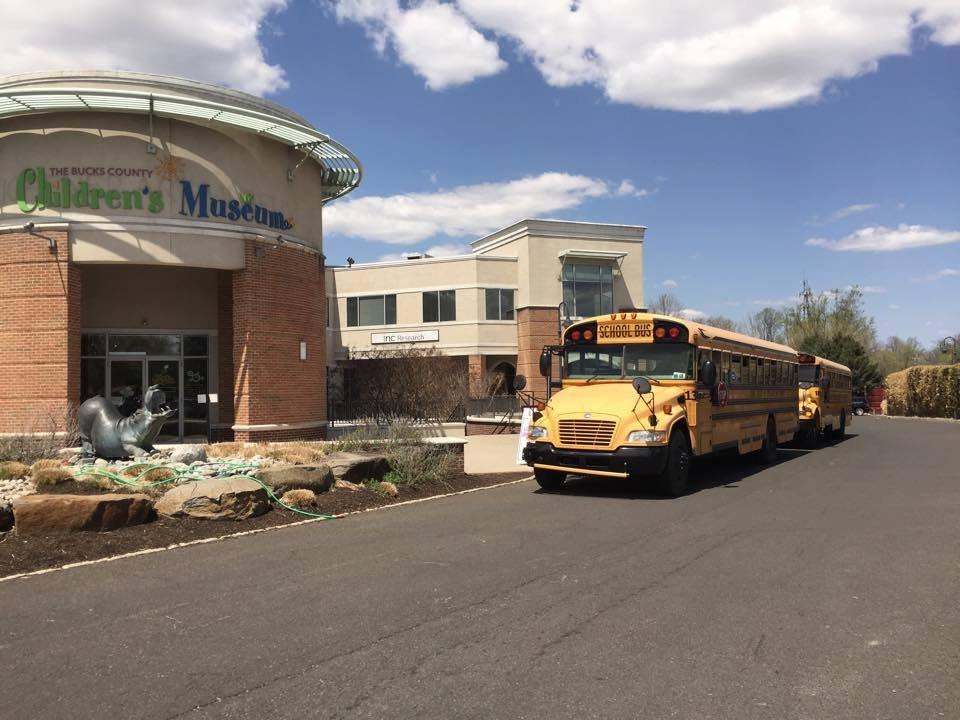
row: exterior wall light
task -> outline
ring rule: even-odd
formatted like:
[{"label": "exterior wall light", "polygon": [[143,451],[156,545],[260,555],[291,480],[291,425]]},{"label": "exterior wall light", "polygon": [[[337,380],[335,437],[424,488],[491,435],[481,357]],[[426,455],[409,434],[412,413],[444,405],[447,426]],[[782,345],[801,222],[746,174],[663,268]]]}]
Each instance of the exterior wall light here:
[{"label": "exterior wall light", "polygon": [[307,343],[305,340],[301,340],[299,344],[299,357],[301,361],[306,361],[307,357]]}]

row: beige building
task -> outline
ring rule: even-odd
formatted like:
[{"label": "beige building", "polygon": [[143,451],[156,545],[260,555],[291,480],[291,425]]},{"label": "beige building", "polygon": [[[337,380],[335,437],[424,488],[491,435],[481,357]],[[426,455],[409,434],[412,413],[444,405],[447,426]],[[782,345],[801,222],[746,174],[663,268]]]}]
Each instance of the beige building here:
[{"label": "beige building", "polygon": [[543,389],[537,368],[541,347],[558,342],[561,322],[643,305],[643,226],[527,219],[472,242],[470,254],[437,258],[411,252],[402,260],[326,268],[328,312],[327,347],[332,413],[350,415],[350,403],[363,403],[372,359],[393,356],[398,349],[416,348],[460,359],[473,398],[511,393],[514,373],[526,374],[532,389]]}]

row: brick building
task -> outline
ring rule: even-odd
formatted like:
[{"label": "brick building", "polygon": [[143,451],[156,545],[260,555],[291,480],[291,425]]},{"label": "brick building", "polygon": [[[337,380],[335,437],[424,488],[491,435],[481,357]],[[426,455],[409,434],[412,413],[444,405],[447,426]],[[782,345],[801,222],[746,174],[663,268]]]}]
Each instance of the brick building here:
[{"label": "brick building", "polygon": [[240,92],[174,78],[128,73],[30,74],[0,79],[0,433],[61,431],[71,408],[96,393],[112,399],[125,413],[138,405],[147,386],[159,384],[178,413],[165,425],[161,441],[208,436],[260,440],[324,436],[326,428],[326,299],[321,206],[356,187],[361,177],[360,163],[348,150],[287,109]]}]

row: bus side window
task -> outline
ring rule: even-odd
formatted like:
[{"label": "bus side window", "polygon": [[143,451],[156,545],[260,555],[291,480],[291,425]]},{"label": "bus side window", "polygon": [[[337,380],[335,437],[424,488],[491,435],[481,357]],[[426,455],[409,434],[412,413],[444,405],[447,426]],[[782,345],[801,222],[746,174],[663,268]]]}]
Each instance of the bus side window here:
[{"label": "bus side window", "polygon": [[747,382],[750,384],[757,384],[757,357],[749,357],[749,379]]},{"label": "bus side window", "polygon": [[730,362],[730,353],[725,351],[721,353],[720,378],[725,382],[729,382]]},{"label": "bus side window", "polygon": [[741,365],[742,359],[741,355],[737,354],[731,354],[731,362],[729,374],[729,381],[732,385],[741,382],[742,369]]}]

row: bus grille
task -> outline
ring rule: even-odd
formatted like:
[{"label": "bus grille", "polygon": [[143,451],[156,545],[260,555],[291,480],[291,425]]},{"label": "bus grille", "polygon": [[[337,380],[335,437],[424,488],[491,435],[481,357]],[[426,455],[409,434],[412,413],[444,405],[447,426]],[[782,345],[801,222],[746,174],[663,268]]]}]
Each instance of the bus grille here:
[{"label": "bus grille", "polygon": [[609,447],[616,427],[616,422],[597,420],[559,420],[559,438],[561,443],[567,445],[602,447]]}]

